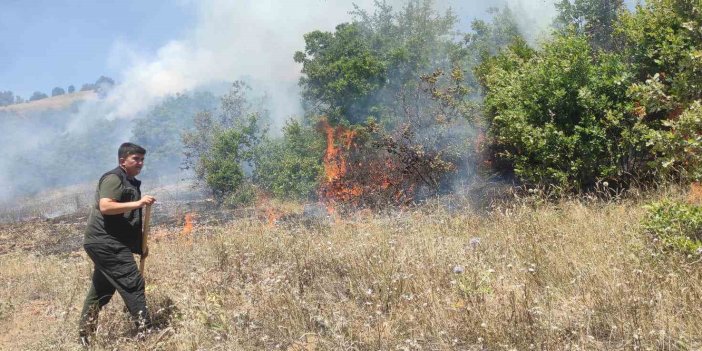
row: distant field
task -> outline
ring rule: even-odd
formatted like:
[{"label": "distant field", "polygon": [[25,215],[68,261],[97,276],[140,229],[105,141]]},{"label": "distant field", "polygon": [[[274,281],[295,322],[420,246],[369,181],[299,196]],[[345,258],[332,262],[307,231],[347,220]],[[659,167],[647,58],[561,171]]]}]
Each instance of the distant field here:
[{"label": "distant field", "polygon": [[0,107],[0,112],[6,112],[20,114],[24,114],[32,112],[39,112],[45,110],[56,109],[54,110],[66,109],[72,104],[76,102],[97,99],[98,97],[94,91],[81,91],[71,94],[66,94],[34,101]]},{"label": "distant field", "polygon": [[[488,213],[437,203],[381,215],[364,211],[337,218],[306,219],[301,211],[277,207],[272,212],[288,214],[274,221],[259,214],[232,217],[224,224],[207,224],[208,212],[195,213],[192,232],[184,231],[182,220],[154,227],[146,273],[148,298],[161,330],[143,340],[136,340],[117,296],[102,314],[95,350],[528,350],[696,350],[702,348],[702,272],[698,259],[664,252],[639,228],[645,199],[615,201],[573,200],[559,203],[519,202],[497,206]],[[76,325],[81,304],[88,287],[91,266],[80,246],[82,224],[39,221],[0,225],[0,242],[5,243],[0,256],[0,350],[77,350]],[[660,194],[655,197],[680,198],[685,194]]]}]

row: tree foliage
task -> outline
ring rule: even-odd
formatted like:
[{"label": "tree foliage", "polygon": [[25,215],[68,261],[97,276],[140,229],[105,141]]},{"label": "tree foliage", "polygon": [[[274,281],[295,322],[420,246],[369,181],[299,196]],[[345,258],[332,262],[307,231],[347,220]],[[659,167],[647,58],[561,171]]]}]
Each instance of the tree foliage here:
[{"label": "tree foliage", "polygon": [[15,99],[14,94],[12,91],[0,91],[0,106],[6,106],[15,103]]},{"label": "tree foliage", "polygon": [[294,59],[303,65],[300,83],[309,113],[326,115],[334,125],[343,120],[355,124],[361,123],[369,117],[383,118],[399,106],[395,102],[399,93],[409,84],[418,84],[418,77],[439,67],[450,68],[450,53],[455,44],[451,39],[451,31],[456,22],[455,16],[450,11],[444,15],[437,14],[430,0],[421,1],[413,0],[397,12],[385,2],[376,3],[375,11],[370,13],[358,8],[353,11],[354,21],[338,25],[334,33],[315,31],[305,35],[305,50],[296,53]]},{"label": "tree foliage", "polygon": [[320,178],[322,174],[322,157],[325,146],[321,133],[313,128],[303,126],[299,121],[289,120],[283,129],[283,138],[269,139],[263,142],[257,153],[254,163],[255,167],[254,178],[257,184],[279,198],[303,200],[315,197]]},{"label": "tree foliage", "polygon": [[577,34],[587,37],[592,46],[597,49],[602,49],[608,51],[614,50],[618,45],[615,34],[618,16],[624,9],[624,0],[562,0],[555,5],[558,11],[558,15],[553,24],[559,29],[564,32],[572,30]]},{"label": "tree foliage", "polygon": [[[556,186],[571,189],[584,189],[601,179],[624,187],[629,181],[644,182],[670,176],[688,179],[699,179],[701,162],[698,156],[702,142],[702,130],[699,126],[702,93],[702,55],[699,48],[702,44],[702,4],[680,0],[651,0],[631,13],[622,8],[621,1],[564,1],[559,3],[561,29],[538,51],[517,42],[506,52],[483,61],[478,71],[486,93],[484,104],[490,139],[488,143],[496,170],[513,173],[520,179],[528,183]],[[611,43],[619,43],[620,49],[614,53]]]},{"label": "tree foliage", "polygon": [[545,45],[542,51],[535,51],[526,47],[523,42],[516,42],[508,51],[484,63],[489,67],[482,78],[486,88],[485,107],[492,152],[498,168],[513,169],[518,177],[530,183],[551,184],[566,188],[587,187],[602,179],[620,180],[628,174],[635,173],[640,165],[632,151],[639,145],[630,133],[638,118],[630,114],[626,92],[632,77],[619,56],[611,54],[592,55],[592,49],[583,36],[561,35]]},{"label": "tree foliage", "polygon": [[194,127],[193,117],[198,113],[216,110],[218,103],[217,99],[213,94],[206,92],[195,92],[178,94],[166,98],[160,103],[154,107],[144,116],[134,120],[132,132],[134,142],[145,147],[149,153],[148,167],[152,170],[151,174],[170,175],[177,173],[184,161],[183,150],[184,145],[181,138],[182,133]]},{"label": "tree foliage", "polygon": [[194,127],[183,134],[182,139],[185,151],[185,168],[194,170],[196,182],[206,187],[218,202],[222,204],[236,205],[242,202],[249,202],[252,198],[251,186],[245,175],[245,164],[251,167],[256,149],[267,131],[261,125],[261,121],[266,118],[267,111],[253,106],[249,101],[246,94],[250,89],[245,83],[237,81],[233,84],[228,94],[221,98],[219,110],[213,111],[204,111],[197,113],[194,119]]},{"label": "tree foliage", "polygon": [[47,98],[48,96],[44,93],[37,91],[35,91],[31,96],[29,99],[29,101],[35,101]]},{"label": "tree foliage", "polygon": [[52,97],[56,96],[63,95],[65,94],[65,90],[63,88],[59,87],[56,87],[52,89],[51,95]]}]

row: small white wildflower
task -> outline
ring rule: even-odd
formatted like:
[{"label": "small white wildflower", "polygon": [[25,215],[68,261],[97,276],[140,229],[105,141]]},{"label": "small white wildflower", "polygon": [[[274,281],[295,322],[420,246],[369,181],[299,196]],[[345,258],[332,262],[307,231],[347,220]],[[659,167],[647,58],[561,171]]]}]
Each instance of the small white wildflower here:
[{"label": "small white wildflower", "polygon": [[697,247],[696,254],[698,255],[702,255],[702,247],[698,248]]},{"label": "small white wildflower", "polygon": [[457,265],[453,267],[453,273],[456,274],[460,274],[464,273],[465,269],[464,267],[460,265]]},{"label": "small white wildflower", "polygon": [[609,185],[610,184],[606,181],[601,184],[605,187],[608,187]]}]

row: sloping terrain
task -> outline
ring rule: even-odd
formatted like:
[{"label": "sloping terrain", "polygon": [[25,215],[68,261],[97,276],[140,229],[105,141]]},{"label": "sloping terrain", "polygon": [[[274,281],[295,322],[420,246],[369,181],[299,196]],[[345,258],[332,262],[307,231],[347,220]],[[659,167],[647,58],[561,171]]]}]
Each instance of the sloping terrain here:
[{"label": "sloping terrain", "polygon": [[50,110],[63,110],[68,108],[74,103],[97,99],[98,95],[93,91],[81,91],[70,94],[65,94],[38,100],[5,106],[0,106],[0,113],[8,113],[22,115]]},{"label": "sloping terrain", "polygon": [[[702,326],[702,279],[699,260],[661,250],[638,226],[644,211],[640,199],[609,202],[582,200],[548,204],[521,202],[497,206],[487,213],[478,213],[464,207],[436,203],[376,216],[368,211],[304,221],[302,212],[272,221],[261,215],[235,216],[224,224],[207,224],[200,220],[209,214],[196,212],[191,230],[179,221],[154,226],[147,266],[147,294],[161,329],[141,341],[136,339],[117,297],[109,304],[102,316],[95,346],[97,350],[126,349],[161,350],[520,350],[534,349],[547,350],[687,350],[702,347],[699,331]],[[91,265],[82,250],[71,243],[82,234],[69,224],[34,222],[2,226],[2,241],[18,242],[0,253],[0,349],[33,350],[76,349],[76,325],[82,300],[88,288]]]}]

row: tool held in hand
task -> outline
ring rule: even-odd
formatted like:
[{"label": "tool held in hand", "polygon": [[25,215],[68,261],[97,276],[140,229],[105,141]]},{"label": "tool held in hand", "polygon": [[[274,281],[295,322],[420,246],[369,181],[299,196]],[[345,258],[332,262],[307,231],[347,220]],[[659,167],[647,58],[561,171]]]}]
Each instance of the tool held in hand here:
[{"label": "tool held in hand", "polygon": [[[142,253],[148,252],[147,240],[150,228],[151,210],[152,205],[146,205],[145,210],[145,214],[143,223],[142,248]],[[140,259],[139,270],[143,277],[144,274],[144,270],[146,255],[142,254]]]}]

